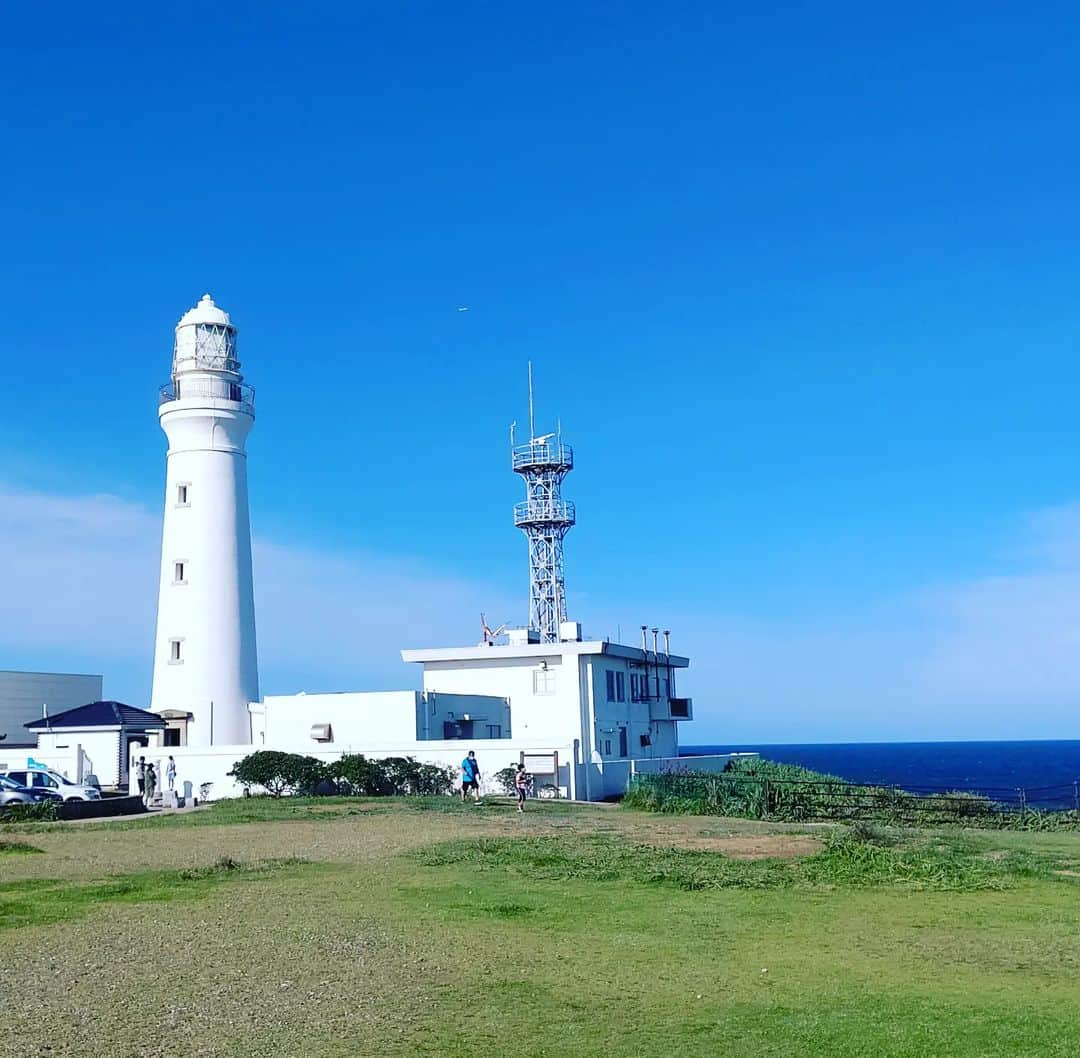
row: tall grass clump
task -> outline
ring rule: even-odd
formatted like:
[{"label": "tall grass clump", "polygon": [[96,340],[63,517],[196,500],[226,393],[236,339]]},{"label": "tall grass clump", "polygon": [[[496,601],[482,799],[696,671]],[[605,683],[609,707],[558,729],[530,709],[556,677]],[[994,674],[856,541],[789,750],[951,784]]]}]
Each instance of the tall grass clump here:
[{"label": "tall grass clump", "polygon": [[815,855],[796,859],[735,860],[713,852],[638,845],[620,839],[604,837],[567,839],[563,837],[487,838],[445,842],[416,854],[423,865],[433,867],[459,866],[471,872],[499,870],[536,880],[612,882],[670,886],[685,890],[746,889],[848,889],[882,887],[914,890],[967,891],[1009,888],[1028,878],[1049,875],[1054,864],[1025,853],[1011,852],[988,858],[982,849],[957,843],[920,839],[904,843],[880,833],[867,836],[844,827],[826,836],[825,848]]},{"label": "tall grass clump", "polygon": [[735,758],[719,773],[694,772],[688,769],[636,776],[623,802],[624,806],[650,812],[714,815],[796,822],[863,819],[886,823],[924,826],[951,825],[1037,830],[1080,830],[1080,813],[1015,811],[973,791],[914,794],[895,787],[863,785],[801,767],[757,758]]}]

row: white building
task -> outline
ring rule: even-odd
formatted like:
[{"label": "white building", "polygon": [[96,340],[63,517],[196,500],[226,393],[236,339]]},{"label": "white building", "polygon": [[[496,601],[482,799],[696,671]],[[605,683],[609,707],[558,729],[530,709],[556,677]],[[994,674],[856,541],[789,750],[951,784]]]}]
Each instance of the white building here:
[{"label": "white building", "polygon": [[250,742],[248,703],[259,698],[245,443],[254,421],[254,391],[244,383],[236,353],[236,330],[229,317],[207,294],[183,316],[176,327],[171,382],[160,391],[159,421],[169,440],[151,710],[168,716],[178,743],[196,746]]},{"label": "white building", "polygon": [[114,701],[93,701],[44,719],[38,719],[24,726],[37,738],[37,746],[29,752],[9,753],[5,763],[4,750],[0,747],[0,760],[9,768],[53,767],[74,782],[82,782],[92,774],[102,787],[115,787],[127,784],[129,760],[145,752],[146,745],[159,742],[164,722],[158,715]]},{"label": "white building", "polygon": [[[653,628],[651,650],[643,627],[641,648],[582,638],[580,623],[565,620],[562,540],[576,519],[574,505],[562,499],[561,483],[575,463],[559,432],[535,435],[530,377],[530,436],[527,444],[512,445],[512,469],[526,481],[526,499],[514,507],[514,522],[529,539],[531,615],[537,627],[513,631],[502,641],[484,625],[484,642],[476,647],[404,650],[403,661],[422,665],[423,691],[259,696],[245,444],[254,421],[253,391],[244,382],[236,352],[236,327],[207,294],[176,326],[171,382],[162,389],[158,419],[169,440],[151,709],[163,724],[134,731],[109,727],[109,743],[127,747],[128,759],[144,751],[151,761],[175,756],[180,787],[215,797],[241,794],[229,773],[238,759],[261,747],[334,759],[345,753],[405,757],[456,767],[469,749],[476,750],[487,776],[520,760],[542,783],[571,798],[597,799],[620,794],[634,769],[657,767],[678,756],[678,723],[692,719],[692,702],[677,693],[676,676],[689,659],[670,653],[666,631],[662,650]],[[41,732],[51,752],[61,752],[55,738]]]},{"label": "white building", "polygon": [[[488,644],[472,647],[402,650],[403,661],[422,664],[424,692],[483,693],[509,700],[515,740],[530,744],[560,744],[572,739],[580,744],[582,760],[673,757],[678,753],[678,722],[692,719],[692,701],[675,695],[675,673],[689,666],[689,658],[607,642],[574,640],[557,643]],[[469,721],[456,737],[468,739],[500,737],[490,723]]]}]

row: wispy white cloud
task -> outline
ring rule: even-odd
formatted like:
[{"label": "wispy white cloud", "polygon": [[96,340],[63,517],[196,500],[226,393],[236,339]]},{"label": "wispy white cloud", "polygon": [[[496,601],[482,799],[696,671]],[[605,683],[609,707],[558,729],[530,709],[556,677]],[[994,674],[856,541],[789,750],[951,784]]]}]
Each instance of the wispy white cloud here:
[{"label": "wispy white cloud", "polygon": [[[1080,733],[1080,505],[1036,512],[1001,541],[1014,571],[947,583],[918,585],[837,619],[764,621],[733,612],[668,613],[675,648],[694,660],[682,687],[695,696],[698,719],[684,734],[686,741],[782,741],[884,738],[1077,737]],[[61,496],[0,485],[0,667],[72,668],[105,672],[107,693],[144,703],[149,686],[160,529],[159,512],[112,496]],[[268,693],[414,685],[417,675],[400,664],[401,646],[476,641],[478,612],[519,613],[524,602],[489,584],[454,577],[419,560],[367,553],[319,550],[258,538],[254,546],[262,689]],[[586,629],[603,633],[616,628],[615,615],[589,602]],[[640,612],[655,612],[648,599],[633,599]],[[1001,564],[998,554],[987,556],[987,568]],[[632,626],[624,622],[624,638],[633,642]]]},{"label": "wispy white cloud", "polygon": [[1004,535],[999,549],[985,557],[987,568],[999,566],[1003,555],[1015,566],[1013,572],[913,586],[908,592],[886,596],[843,616],[817,620],[764,620],[726,612],[669,614],[667,618],[677,633],[674,648],[692,657],[692,670],[683,684],[694,692],[697,722],[686,729],[684,741],[842,741],[910,739],[1080,738],[1080,504],[1034,511]]},{"label": "wispy white cloud", "polygon": [[[77,668],[105,672],[107,693],[143,703],[148,695],[158,576],[160,515],[141,505],[109,496],[64,497],[0,486],[0,667]],[[262,685],[267,693],[413,685],[417,674],[402,664],[398,652],[401,646],[476,640],[480,609],[504,610],[509,603],[491,586],[453,577],[403,558],[359,552],[337,553],[257,539],[254,543],[257,617]]]}]

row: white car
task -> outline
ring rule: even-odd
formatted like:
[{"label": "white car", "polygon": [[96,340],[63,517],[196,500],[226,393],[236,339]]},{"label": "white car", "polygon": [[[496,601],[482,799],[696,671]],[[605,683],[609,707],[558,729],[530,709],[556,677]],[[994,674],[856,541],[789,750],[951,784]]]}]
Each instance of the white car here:
[{"label": "white car", "polygon": [[32,768],[26,769],[10,770],[4,773],[11,780],[33,790],[51,790],[61,796],[64,801],[89,800],[97,800],[101,798],[101,792],[93,786],[83,783],[73,783],[52,769]]}]

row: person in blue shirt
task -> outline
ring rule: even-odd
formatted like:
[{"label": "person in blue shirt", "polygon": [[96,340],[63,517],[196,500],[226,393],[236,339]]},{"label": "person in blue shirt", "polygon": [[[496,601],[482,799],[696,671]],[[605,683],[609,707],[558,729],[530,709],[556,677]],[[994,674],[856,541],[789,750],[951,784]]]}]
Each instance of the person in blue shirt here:
[{"label": "person in blue shirt", "polygon": [[470,750],[461,765],[462,775],[462,784],[461,797],[463,804],[470,790],[473,794],[475,803],[479,803],[480,798],[479,789],[480,772],[474,751]]}]

